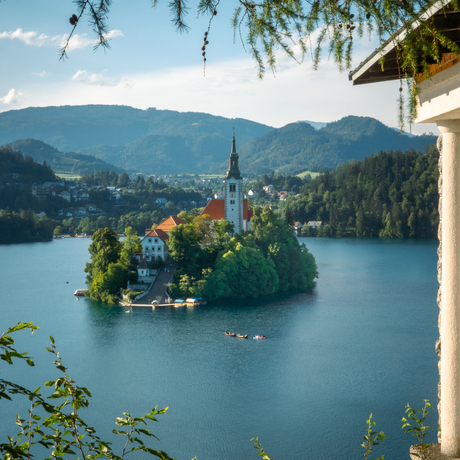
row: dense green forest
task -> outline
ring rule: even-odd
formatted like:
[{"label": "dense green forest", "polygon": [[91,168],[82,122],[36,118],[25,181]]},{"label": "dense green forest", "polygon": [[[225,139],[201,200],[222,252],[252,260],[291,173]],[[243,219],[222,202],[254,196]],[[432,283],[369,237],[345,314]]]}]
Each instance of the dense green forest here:
[{"label": "dense green forest", "polygon": [[29,242],[36,242],[51,241],[53,236],[53,226],[51,220],[45,217],[40,218],[32,211],[26,211],[22,210],[18,213],[12,211],[8,209],[4,210],[0,208],[0,244],[13,244]]},{"label": "dense green forest", "polygon": [[232,233],[229,222],[222,220],[214,224],[208,216],[199,216],[186,225],[180,225],[171,229],[168,244],[171,258],[179,264],[175,274],[175,283],[169,286],[172,297],[189,296],[203,297],[209,300],[225,298],[237,298],[254,297],[292,290],[305,290],[311,288],[317,275],[316,261],[303,244],[301,246],[288,225],[267,206],[255,208],[250,230],[242,235]]},{"label": "dense green forest", "polygon": [[287,199],[285,208],[286,218],[290,221],[298,221],[302,223],[315,220],[324,222],[323,228],[306,230],[305,234],[309,236],[344,236],[402,238],[436,238],[439,219],[438,212],[438,163],[439,153],[434,145],[427,149],[425,154],[415,150],[382,152],[370,156],[362,161],[352,161],[320,176],[303,186],[301,193],[296,197]]},{"label": "dense green forest", "polygon": [[37,163],[31,156],[22,154],[21,152],[13,150],[11,146],[0,147],[0,181],[2,184],[6,184],[14,182],[25,184],[31,184],[35,182],[52,182],[58,180],[50,166],[45,162],[42,164]]}]

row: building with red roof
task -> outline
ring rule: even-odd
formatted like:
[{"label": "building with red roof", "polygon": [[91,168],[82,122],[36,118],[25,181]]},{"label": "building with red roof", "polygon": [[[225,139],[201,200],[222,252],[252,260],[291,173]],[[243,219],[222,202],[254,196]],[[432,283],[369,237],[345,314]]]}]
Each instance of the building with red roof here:
[{"label": "building with red roof", "polygon": [[145,237],[141,241],[141,246],[142,244],[144,258],[145,258],[149,261],[154,260],[158,260],[159,256],[164,262],[168,255],[168,247],[166,243],[169,238],[169,236],[166,232],[158,228],[153,229],[147,229]]}]

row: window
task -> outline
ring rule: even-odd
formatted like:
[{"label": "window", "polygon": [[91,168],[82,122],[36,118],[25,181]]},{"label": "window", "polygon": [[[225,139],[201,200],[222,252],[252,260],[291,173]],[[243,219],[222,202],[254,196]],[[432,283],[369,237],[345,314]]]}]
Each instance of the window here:
[{"label": "window", "polygon": [[155,237],[154,242],[157,243],[158,241],[157,237],[156,239]]},{"label": "window", "polygon": [[236,184],[231,184],[229,185],[230,189],[229,188],[230,192],[236,192]]},{"label": "window", "polygon": [[150,239],[149,237],[148,242],[151,243],[151,238]]},{"label": "window", "polygon": [[158,252],[161,252],[161,246],[158,246]]}]

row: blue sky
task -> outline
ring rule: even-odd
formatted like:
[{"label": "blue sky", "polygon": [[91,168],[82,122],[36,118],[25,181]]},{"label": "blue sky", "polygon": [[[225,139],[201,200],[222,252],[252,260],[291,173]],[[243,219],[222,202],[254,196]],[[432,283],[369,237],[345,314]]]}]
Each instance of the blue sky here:
[{"label": "blue sky", "polygon": [[[245,118],[276,127],[300,120],[331,122],[348,115],[371,116],[390,126],[397,126],[398,83],[393,82],[353,87],[348,80],[348,72],[339,73],[335,65],[325,56],[318,72],[313,72],[309,56],[301,65],[280,53],[275,77],[269,71],[261,82],[258,78],[255,64],[237,39],[234,44],[230,18],[234,2],[227,1],[217,11],[209,37],[206,73],[204,77],[201,48],[209,18],[197,18],[194,4],[190,4],[189,22],[191,29],[188,34],[178,34],[171,23],[167,0],[158,0],[157,8],[152,9],[150,0],[114,0],[109,19],[111,50],[92,52],[94,34],[84,18],[80,22],[67,59],[63,62],[58,60],[58,46],[70,31],[69,17],[76,11],[71,0],[7,0],[0,2],[0,54],[1,60],[0,97],[0,112],[33,106],[100,104],[127,105],[143,109],[149,108],[204,112],[231,118]],[[355,49],[354,66],[362,61],[375,47],[376,43],[364,39]],[[413,133],[430,132],[439,133],[435,124],[414,126]]]}]

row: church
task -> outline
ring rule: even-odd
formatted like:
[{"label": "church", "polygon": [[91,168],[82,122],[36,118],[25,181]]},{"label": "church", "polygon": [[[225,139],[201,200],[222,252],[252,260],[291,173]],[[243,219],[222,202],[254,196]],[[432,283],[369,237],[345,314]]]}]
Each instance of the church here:
[{"label": "church", "polygon": [[229,168],[226,175],[225,182],[224,199],[214,199],[209,202],[200,215],[208,214],[214,220],[219,220],[224,218],[234,225],[235,233],[241,233],[241,230],[250,230],[250,221],[254,212],[248,209],[248,200],[243,198],[243,179],[240,172],[238,162],[239,157],[236,151],[235,140],[235,135],[233,134],[232,146],[229,158]]}]

